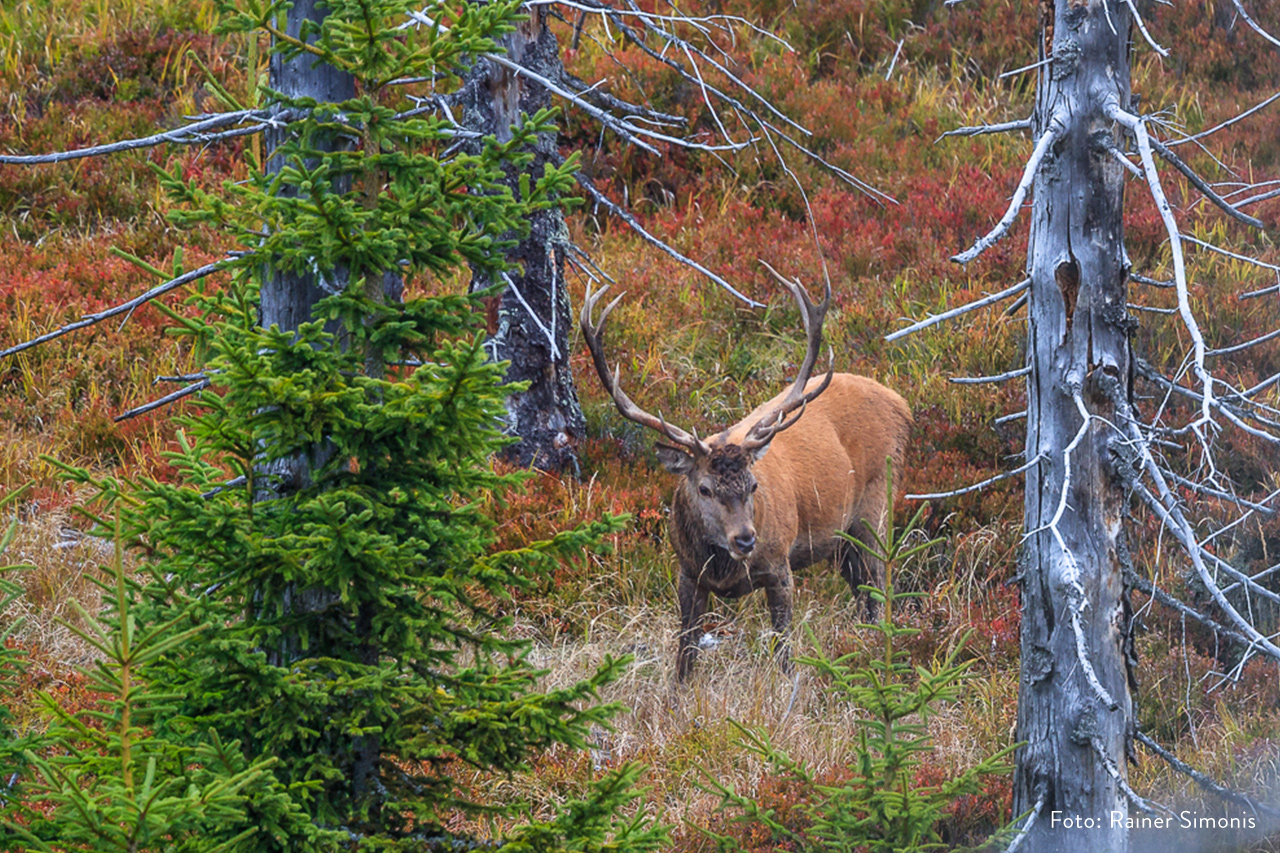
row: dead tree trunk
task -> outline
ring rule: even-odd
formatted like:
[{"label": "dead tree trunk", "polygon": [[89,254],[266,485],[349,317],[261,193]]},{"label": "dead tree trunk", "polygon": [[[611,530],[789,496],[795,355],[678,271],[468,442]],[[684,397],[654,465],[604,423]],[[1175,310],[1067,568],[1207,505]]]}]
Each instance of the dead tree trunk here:
[{"label": "dead tree trunk", "polygon": [[[263,328],[276,324],[283,330],[293,330],[303,323],[310,321],[314,306],[326,293],[326,285],[331,289],[340,289],[346,282],[319,282],[314,275],[301,275],[275,271],[265,277],[261,292],[260,313]],[[338,102],[355,97],[355,82],[352,76],[324,63],[317,63],[314,56],[304,54],[287,61],[277,53],[270,59],[269,76],[271,87],[287,97],[308,97],[320,102]],[[322,0],[296,0],[287,15],[287,32],[297,38],[304,21],[322,22],[328,12]],[[266,145],[269,156],[291,134],[288,124],[281,124],[267,131]],[[278,172],[284,165],[283,158],[277,155],[269,158],[266,169],[270,173]],[[330,139],[328,144],[336,149],[343,141]]]},{"label": "dead tree trunk", "polygon": [[[334,642],[324,623],[332,619],[353,619],[357,634],[370,639],[362,651],[362,662],[371,665],[377,662],[377,648],[372,627],[373,613],[366,607],[345,617],[340,613],[338,592],[323,586],[300,588],[293,584],[285,593],[286,609],[299,614],[314,614],[308,646],[299,635],[287,632],[267,655],[274,665],[285,667],[304,657],[325,657],[325,645]],[[275,325],[282,330],[294,330],[313,319],[315,305],[326,296],[341,291],[348,283],[345,269],[323,275],[272,269],[264,276],[260,297],[260,323],[265,329]],[[271,87],[288,98],[310,98],[320,103],[338,103],[356,96],[355,78],[305,53],[286,61],[279,53],[272,56],[269,70]],[[312,472],[324,465],[333,450],[328,443],[318,443],[305,452],[261,466],[258,475],[262,485],[257,491],[257,500],[282,499],[312,485]],[[356,736],[335,750],[335,759],[344,770],[342,782],[349,796],[365,800],[375,820],[379,804],[370,798],[377,776],[381,745],[377,735]],[[296,0],[287,13],[286,32],[297,39],[306,21],[321,23],[329,12],[323,0]],[[291,129],[287,122],[267,131],[268,173],[277,172],[285,166],[284,157],[272,153],[290,137]],[[336,150],[353,147],[355,140],[335,135],[328,139],[313,138],[310,143],[319,149]],[[384,277],[384,294],[396,298],[400,297],[401,277],[393,271]],[[350,178],[340,178],[339,193],[350,189]],[[328,330],[340,335],[339,323],[332,323]],[[338,794],[330,789],[325,796]]]},{"label": "dead tree trunk", "polygon": [[[555,207],[533,215],[528,235],[507,256],[517,267],[497,282],[478,272],[472,282],[473,291],[499,285],[501,289],[488,303],[488,351],[493,361],[507,361],[506,383],[527,382],[528,388],[509,396],[507,433],[519,441],[506,449],[505,455],[516,464],[554,470],[577,470],[574,443],[584,435],[585,424],[569,365],[569,333],[573,325],[565,279],[565,251],[569,236],[561,209]],[[467,87],[465,126],[504,141],[511,139],[511,126],[551,104],[551,94],[542,85],[488,60],[479,62]],[[556,39],[547,26],[547,6],[529,7],[529,18],[498,42],[510,60],[550,80],[560,80],[563,70]],[[555,134],[540,135],[532,162],[520,171],[538,176],[558,152]],[[519,171],[508,168],[508,186],[519,193]]]},{"label": "dead tree trunk", "polygon": [[1127,493],[1114,465],[1125,438],[1116,428],[1115,400],[1131,399],[1130,335],[1134,324],[1127,311],[1127,267],[1122,228],[1124,170],[1115,153],[1121,130],[1103,114],[1107,104],[1130,105],[1130,14],[1126,6],[1102,0],[1050,0],[1042,5],[1045,59],[1033,124],[1038,153],[1028,262],[1030,283],[1027,458],[1040,460],[1027,476],[1018,739],[1026,742],[1016,757],[1014,813],[1036,810],[1022,848],[1033,852],[1126,851],[1129,805],[1126,765],[1134,734],[1128,599],[1122,576]]}]

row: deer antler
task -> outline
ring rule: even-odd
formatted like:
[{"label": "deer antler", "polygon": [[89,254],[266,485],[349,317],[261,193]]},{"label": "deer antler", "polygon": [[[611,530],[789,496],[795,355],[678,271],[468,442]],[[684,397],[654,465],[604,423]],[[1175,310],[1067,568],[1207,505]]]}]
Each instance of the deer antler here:
[{"label": "deer antler", "polygon": [[660,415],[656,417],[639,408],[619,386],[620,366],[610,373],[603,350],[602,335],[604,324],[609,314],[622,298],[621,294],[610,302],[602,311],[598,321],[592,322],[592,315],[599,300],[609,288],[609,284],[594,294],[588,285],[580,317],[580,324],[598,375],[604,387],[611,395],[619,412],[627,419],[658,432],[675,444],[688,450],[696,456],[710,454],[710,447],[699,438],[667,423]]},{"label": "deer antler", "polygon": [[[811,391],[805,391],[821,348],[823,322],[831,300],[830,281],[826,283],[824,300],[816,306],[798,281],[785,279],[766,262],[760,261],[765,267],[795,298],[801,310],[802,320],[808,343],[805,359],[795,380],[782,402],[750,428],[742,443],[743,450],[756,450],[768,444],[776,434],[790,427],[800,419],[807,404],[823,393],[829,385],[834,372],[834,352],[831,353],[831,365],[822,383]],[[794,417],[788,417],[798,409]]]}]

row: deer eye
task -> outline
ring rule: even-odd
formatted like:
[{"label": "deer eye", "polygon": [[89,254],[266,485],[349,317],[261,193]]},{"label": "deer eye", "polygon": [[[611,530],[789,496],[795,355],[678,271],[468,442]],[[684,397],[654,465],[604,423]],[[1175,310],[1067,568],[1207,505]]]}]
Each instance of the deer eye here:
[{"label": "deer eye", "polygon": [[710,488],[704,484],[699,486],[699,493],[704,497],[712,497],[712,492]]},{"label": "deer eye", "polygon": [[758,486],[758,482],[752,484],[751,491],[753,493],[757,492]]}]

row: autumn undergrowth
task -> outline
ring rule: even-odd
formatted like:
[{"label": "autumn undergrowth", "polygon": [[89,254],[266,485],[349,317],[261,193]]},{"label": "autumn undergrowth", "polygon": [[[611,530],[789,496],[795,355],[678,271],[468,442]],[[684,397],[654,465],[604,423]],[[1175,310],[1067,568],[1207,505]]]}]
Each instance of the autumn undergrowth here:
[{"label": "autumn undergrowth", "polygon": [[[962,269],[948,261],[1003,214],[1029,148],[1018,135],[937,140],[949,128],[1030,114],[1031,76],[996,77],[1035,60],[1035,19],[1022,4],[1000,0],[954,9],[908,0],[823,0],[798,16],[787,1],[739,0],[724,7],[773,27],[797,50],[747,41],[739,72],[812,128],[822,155],[893,197],[892,204],[853,193],[810,162],[791,161],[809,202],[765,150],[726,160],[674,151],[659,159],[624,146],[571,110],[561,144],[585,149],[584,167],[658,235],[768,305],[753,311],[629,233],[621,223],[589,210],[571,220],[572,237],[628,292],[610,322],[609,351],[639,405],[704,434],[732,421],[786,384],[804,351],[797,313],[757,262],[817,282],[826,263],[835,293],[824,333],[841,369],[873,376],[906,396],[917,422],[902,478],[904,492],[945,492],[1019,465],[1024,426],[993,421],[1025,407],[1018,383],[957,387],[947,377],[998,373],[1022,365],[1023,317],[989,309],[889,345],[882,336],[914,319],[1008,286],[1024,276],[1025,221],[984,258]],[[495,506],[499,544],[513,547],[607,512],[632,514],[631,527],[613,536],[614,554],[565,561],[551,578],[510,602],[516,631],[533,640],[547,686],[574,683],[607,656],[635,655],[626,675],[601,694],[632,709],[588,751],[553,750],[491,797],[536,791],[570,798],[606,767],[637,758],[651,766],[646,810],[677,826],[676,849],[710,850],[709,841],[690,826],[717,827],[716,799],[695,786],[698,765],[786,810],[800,800],[736,744],[729,717],[767,729],[787,752],[833,772],[851,756],[854,709],[836,707],[811,673],[793,689],[764,651],[765,609],[756,599],[716,604],[709,647],[687,692],[674,694],[675,568],[664,530],[672,481],[656,466],[649,434],[622,420],[599,387],[582,346],[572,362],[588,422],[580,481],[542,474]],[[0,630],[25,617],[10,639],[30,656],[14,715],[18,727],[36,731],[49,722],[33,702],[39,688],[78,706],[94,699],[71,667],[94,656],[58,619],[75,619],[69,600],[95,611],[103,544],[77,535],[68,510],[77,500],[44,456],[119,476],[172,477],[162,453],[172,447],[171,410],[116,423],[113,417],[179,386],[156,379],[190,372],[192,353],[162,332],[167,317],[151,306],[0,362],[0,498],[28,482],[9,556],[36,567],[17,576],[25,602],[0,614]],[[31,0],[0,6],[0,150],[28,154],[92,144],[178,124],[182,116],[218,108],[207,73],[238,98],[249,98],[250,44],[208,37],[211,2]],[[168,268],[179,238],[163,220],[169,205],[144,164],[151,161],[211,187],[245,177],[242,141],[202,149],[159,148],[51,167],[0,169],[0,350],[137,294],[150,282],[107,248],[112,245]],[[1017,690],[1018,601],[1014,578],[1023,494],[1016,477],[973,495],[929,502],[921,536],[946,536],[899,576],[905,589],[927,593],[904,610],[912,661],[927,664],[972,628],[973,687],[928,723],[934,745],[921,778],[943,778],[1012,743]],[[1141,617],[1138,716],[1150,734],[1209,775],[1263,793],[1280,777],[1280,703],[1275,665],[1253,660],[1235,675],[1208,633],[1135,595]],[[1139,49],[1133,88],[1186,133],[1196,133],[1266,98],[1280,70],[1275,52],[1193,4],[1153,5],[1148,22],[1174,50],[1164,64]],[[1235,296],[1270,283],[1245,264],[1191,248],[1192,301],[1211,347],[1237,343],[1275,328],[1275,302]],[[871,653],[844,583],[823,565],[797,580],[798,652]],[[1231,146],[1193,160],[1218,182],[1280,173],[1280,118],[1267,111],[1240,125]],[[1272,237],[1225,223],[1172,171],[1165,186],[1191,235],[1280,262]],[[1171,276],[1169,251],[1157,212],[1134,184],[1126,224],[1134,270],[1157,280]],[[638,51],[621,51],[654,107],[708,121],[700,96]],[[1181,565],[1149,516],[1135,513],[1134,566],[1180,592]],[[1273,448],[1239,433],[1226,437],[1237,484],[1256,495],[1276,488]],[[1202,802],[1194,784],[1142,752],[1130,780],[1145,795],[1173,806]],[[1154,363],[1178,366],[1187,343],[1174,318],[1140,311],[1135,349]],[[573,50],[560,32],[571,71],[632,97],[635,85],[590,38]],[[957,838],[1010,819],[1009,785],[1001,782],[967,801],[955,816]],[[1280,521],[1262,518],[1228,548],[1231,558],[1262,569],[1280,548]],[[1280,370],[1280,345],[1275,340],[1242,353],[1230,367],[1238,384],[1250,385]],[[181,234],[187,268],[218,258],[226,247],[210,233]],[[1133,302],[1166,311],[1176,305],[1170,290],[1133,285]],[[1280,200],[1250,211],[1274,224]],[[575,274],[568,283],[576,306],[585,283]],[[1264,25],[1276,25],[1275,11],[1254,6]],[[170,311],[185,311],[179,292],[164,300]]]}]

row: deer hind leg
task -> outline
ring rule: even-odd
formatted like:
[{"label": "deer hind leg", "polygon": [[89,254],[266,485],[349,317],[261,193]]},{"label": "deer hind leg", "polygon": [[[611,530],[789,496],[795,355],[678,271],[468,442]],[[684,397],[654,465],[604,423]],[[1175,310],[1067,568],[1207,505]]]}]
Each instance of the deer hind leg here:
[{"label": "deer hind leg", "polygon": [[[855,597],[863,602],[867,620],[872,621],[878,620],[880,613],[880,603],[870,595],[859,588],[868,585],[883,590],[885,577],[883,562],[870,554],[862,546],[849,542],[843,542],[837,551],[835,559],[838,564],[841,575],[849,585]],[[876,540],[870,527],[861,520],[850,525],[846,532],[860,542],[875,547]]]}]

